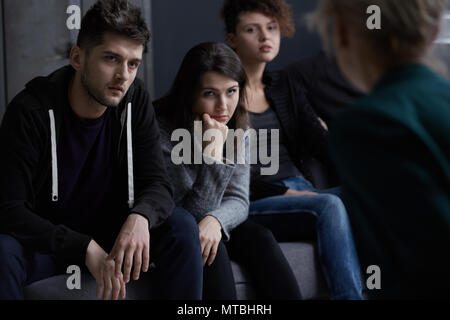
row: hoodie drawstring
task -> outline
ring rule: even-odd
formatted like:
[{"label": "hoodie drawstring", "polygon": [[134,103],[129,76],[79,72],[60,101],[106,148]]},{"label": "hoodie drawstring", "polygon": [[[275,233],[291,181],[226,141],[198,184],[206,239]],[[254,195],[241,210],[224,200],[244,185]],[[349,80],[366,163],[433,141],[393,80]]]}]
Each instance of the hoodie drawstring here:
[{"label": "hoodie drawstring", "polygon": [[49,112],[50,120],[51,140],[51,144],[52,166],[52,201],[57,203],[58,199],[58,169],[57,156],[56,133],[55,120],[54,113],[52,109],[50,109]]},{"label": "hoodie drawstring", "polygon": [[133,163],[133,157],[132,134],[132,114],[131,110],[132,104],[129,102],[127,110],[127,153],[128,175],[128,190],[129,196],[128,203],[131,210],[134,206],[134,186]]},{"label": "hoodie drawstring", "polygon": [[[131,210],[134,206],[134,186],[133,163],[133,157],[132,134],[132,115],[131,108],[133,104],[129,103],[127,109],[127,155],[128,177],[128,205]],[[57,202],[59,197],[58,192],[58,168],[57,153],[56,134],[56,130],[54,112],[51,108],[49,111],[50,122],[51,140],[52,170],[52,201]]]}]

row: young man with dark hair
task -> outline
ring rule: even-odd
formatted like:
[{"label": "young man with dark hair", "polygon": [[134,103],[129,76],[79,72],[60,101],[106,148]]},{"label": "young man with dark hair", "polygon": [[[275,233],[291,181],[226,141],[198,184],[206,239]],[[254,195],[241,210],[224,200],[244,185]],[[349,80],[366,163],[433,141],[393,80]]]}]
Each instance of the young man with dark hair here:
[{"label": "young man with dark hair", "polygon": [[125,288],[131,277],[136,281],[142,272],[149,272],[149,287],[153,298],[162,299],[200,299],[202,295],[202,261],[197,224],[190,214],[179,208],[174,208],[172,193],[159,143],[159,131],[149,95],[136,75],[145,48],[150,36],[139,10],[124,0],[100,0],[91,8],[83,19],[78,41],[70,53],[70,66],[59,69],[47,77],[38,77],[27,84],[26,89],[17,95],[7,108],[0,131],[0,148],[2,152],[0,173],[0,299],[23,299],[25,285],[61,273],[71,264],[85,266],[97,281],[97,297],[117,299],[126,295]]}]

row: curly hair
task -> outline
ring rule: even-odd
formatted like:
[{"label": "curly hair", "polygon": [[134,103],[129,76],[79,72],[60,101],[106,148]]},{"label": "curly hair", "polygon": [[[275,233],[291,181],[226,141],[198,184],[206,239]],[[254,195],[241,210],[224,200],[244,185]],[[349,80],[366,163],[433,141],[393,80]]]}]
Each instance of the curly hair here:
[{"label": "curly hair", "polygon": [[239,14],[246,12],[258,12],[276,18],[280,26],[282,36],[291,37],[295,32],[295,24],[294,24],[291,6],[285,0],[225,0],[221,12],[221,16],[225,23],[227,33],[235,33],[237,24],[239,23]]},{"label": "curly hair", "polygon": [[141,14],[141,10],[128,2],[127,0],[98,0],[88,11],[82,20],[80,30],[76,44],[80,47],[86,48],[88,52],[92,48],[101,44],[105,32],[114,32],[123,35],[140,42],[144,47],[145,51],[150,38],[150,33],[144,20]]}]

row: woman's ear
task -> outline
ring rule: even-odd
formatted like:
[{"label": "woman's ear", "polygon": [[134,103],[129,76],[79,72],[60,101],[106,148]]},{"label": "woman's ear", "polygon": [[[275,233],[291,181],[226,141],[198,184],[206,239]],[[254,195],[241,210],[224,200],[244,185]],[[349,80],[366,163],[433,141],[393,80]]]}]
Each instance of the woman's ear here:
[{"label": "woman's ear", "polygon": [[441,32],[441,28],[443,28],[443,26],[439,27],[433,27],[431,31],[431,41],[430,41],[433,46],[434,44],[434,42],[438,39]]},{"label": "woman's ear", "polygon": [[343,22],[340,16],[336,15],[333,16],[334,25],[335,41],[335,45],[338,46],[342,48],[347,48],[349,45],[349,37],[350,37],[348,28],[347,27]]},{"label": "woman's ear", "polygon": [[228,33],[226,37],[227,41],[229,45],[232,49],[236,49],[235,36],[235,34],[233,33]]}]

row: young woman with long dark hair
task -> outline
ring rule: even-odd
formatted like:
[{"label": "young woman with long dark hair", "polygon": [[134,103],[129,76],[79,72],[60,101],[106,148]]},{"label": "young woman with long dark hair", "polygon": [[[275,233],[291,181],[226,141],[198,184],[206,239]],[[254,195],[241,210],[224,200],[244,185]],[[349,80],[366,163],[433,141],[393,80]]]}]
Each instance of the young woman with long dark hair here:
[{"label": "young woman with long dark hair", "polygon": [[[186,54],[170,91],[162,98],[155,102],[156,111],[161,131],[161,143],[174,189],[176,204],[190,212],[198,222],[204,267],[204,299],[236,299],[235,284],[229,258],[241,263],[247,270],[256,291],[256,297],[263,299],[300,299],[300,293],[295,277],[277,242],[269,230],[247,219],[249,206],[249,143],[245,136],[232,138],[235,157],[231,157],[225,145],[229,130],[248,130],[247,113],[245,107],[245,90],[247,79],[245,71],[238,57],[232,49],[222,43],[203,43],[194,47]],[[172,141],[173,132],[177,136],[176,132],[189,133],[188,138],[182,141],[189,147],[183,150],[182,156],[173,150],[180,142]],[[203,133],[214,128],[218,134],[212,141],[200,141],[196,138],[195,120]],[[202,164],[190,160],[197,154],[201,154]],[[245,161],[239,162],[238,156],[240,152],[244,154]],[[177,155],[186,160],[176,159]],[[193,150],[188,156],[184,153]]]}]

